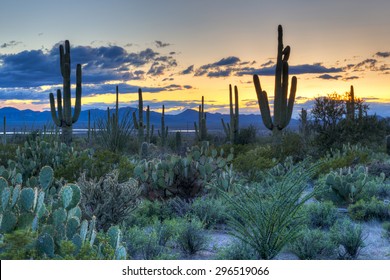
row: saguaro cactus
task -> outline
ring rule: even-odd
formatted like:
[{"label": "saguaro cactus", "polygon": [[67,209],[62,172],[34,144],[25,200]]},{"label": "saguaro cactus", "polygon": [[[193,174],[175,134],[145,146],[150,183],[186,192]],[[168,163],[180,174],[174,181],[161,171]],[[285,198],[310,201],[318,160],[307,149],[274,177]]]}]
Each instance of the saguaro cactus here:
[{"label": "saguaro cactus", "polygon": [[194,124],[194,125],[197,138],[199,142],[208,140],[207,139],[207,135],[206,118],[206,114],[204,111],[204,96],[202,96],[201,106],[200,104],[199,107],[199,129],[198,126],[195,121]]},{"label": "saguaro cactus", "polygon": [[[350,91],[348,94],[348,99],[346,102],[346,114],[347,112],[346,116],[347,120],[353,121],[355,118],[355,101],[354,92],[354,88],[351,84]],[[359,113],[362,115],[362,112]]]},{"label": "saguaro cactus", "polygon": [[3,143],[5,146],[7,142],[6,139],[6,116],[4,116],[3,119]]},{"label": "saguaro cactus", "polygon": [[72,127],[74,123],[78,120],[81,110],[81,101],[82,89],[81,85],[82,81],[81,77],[82,73],[81,68],[81,64],[77,64],[76,71],[76,99],[73,116],[72,117],[71,98],[71,92],[70,75],[71,71],[70,48],[69,40],[65,40],[65,50],[63,45],[60,45],[59,52],[60,50],[60,60],[61,74],[63,78],[63,97],[59,88],[57,91],[57,106],[58,112],[56,109],[53,92],[49,94],[52,119],[57,126],[61,128],[62,132],[62,141],[67,144],[70,144],[72,141]]},{"label": "saguaro cactus", "polygon": [[136,115],[136,114],[134,111],[133,114],[134,128],[137,129],[138,133],[138,140],[140,144],[144,141],[144,129],[145,127],[143,121],[143,102],[142,91],[139,87],[138,92],[138,121]]},{"label": "saguaro cactus", "polygon": [[158,130],[158,134],[161,139],[161,146],[164,147],[166,146],[166,142],[168,135],[168,126],[165,126],[165,107],[166,106],[162,105],[162,109],[161,124],[161,130],[162,131]]},{"label": "saguaro cactus", "polygon": [[230,112],[230,123],[225,124],[224,120],[222,118],[221,120],[225,133],[227,137],[231,143],[236,143],[238,138],[239,130],[239,105],[238,94],[238,90],[237,86],[234,87],[235,99],[235,108],[233,109],[232,85],[229,85],[229,90]]},{"label": "saguaro cactus", "polygon": [[288,61],[290,53],[290,46],[283,47],[283,33],[282,26],[278,25],[278,49],[276,66],[275,77],[275,88],[274,109],[273,120],[271,117],[268,99],[266,91],[263,91],[261,87],[259,78],[256,74],[253,77],[255,87],[262,118],[264,125],[275,134],[285,128],[289,123],[291,119],[295,98],[297,83],[297,79],[294,75],[292,79],[289,98],[288,95],[288,81],[289,79],[288,68],[289,70]]}]

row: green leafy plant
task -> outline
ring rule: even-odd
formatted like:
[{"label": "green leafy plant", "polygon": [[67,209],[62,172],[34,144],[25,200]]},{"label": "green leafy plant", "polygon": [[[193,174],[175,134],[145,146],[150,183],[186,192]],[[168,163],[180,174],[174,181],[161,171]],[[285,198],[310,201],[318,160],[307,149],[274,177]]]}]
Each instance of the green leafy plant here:
[{"label": "green leafy plant", "polygon": [[328,229],[336,222],[338,212],[336,208],[333,203],[329,201],[318,203],[312,203],[305,205],[304,209],[305,211],[308,226],[311,228]]},{"label": "green leafy plant", "polygon": [[208,241],[203,225],[201,221],[195,217],[188,217],[183,219],[178,231],[177,242],[179,246],[183,252],[189,255],[193,255],[199,251],[207,249]]},{"label": "green leafy plant", "polygon": [[376,219],[384,221],[390,218],[390,208],[389,204],[385,204],[384,202],[379,200],[375,197],[372,197],[370,201],[366,201],[362,199],[358,201],[354,204],[348,207],[348,212],[351,218],[358,221],[367,221],[372,219]]},{"label": "green leafy plant", "polygon": [[243,189],[241,195],[235,197],[225,194],[226,201],[230,204],[231,211],[229,224],[232,229],[230,233],[256,250],[258,256],[264,259],[272,259],[279,253],[288,242],[292,242],[298,235],[304,219],[301,209],[304,203],[313,196],[314,193],[304,194],[309,179],[314,173],[316,165],[304,172],[300,166],[296,166],[279,179],[270,174],[268,181],[269,188],[251,188]]},{"label": "green leafy plant", "polygon": [[356,259],[359,255],[361,251],[365,246],[364,242],[365,238],[363,235],[363,231],[361,226],[354,223],[348,219],[344,219],[338,221],[331,229],[331,237],[334,242],[340,245],[338,253],[340,259]]},{"label": "green leafy plant", "polygon": [[331,240],[330,235],[326,232],[322,231],[318,229],[310,229],[306,228],[300,232],[300,237],[295,240],[290,246],[291,251],[295,254],[301,259],[308,260],[323,259],[327,259],[331,258],[337,247],[335,243]]}]

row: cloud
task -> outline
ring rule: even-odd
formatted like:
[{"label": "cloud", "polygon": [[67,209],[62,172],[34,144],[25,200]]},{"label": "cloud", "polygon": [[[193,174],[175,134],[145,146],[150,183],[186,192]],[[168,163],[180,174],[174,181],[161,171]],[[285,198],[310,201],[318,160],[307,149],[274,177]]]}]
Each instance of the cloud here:
[{"label": "cloud", "polygon": [[[326,67],[319,63],[310,64],[292,65],[289,66],[289,74],[295,75],[304,74],[309,74],[336,73],[343,72],[343,68]],[[266,76],[271,76],[275,75],[276,65],[271,67],[256,68],[254,67],[245,67],[236,72],[236,76],[250,75],[254,75],[254,74]]]},{"label": "cloud", "polygon": [[379,57],[386,58],[390,56],[390,52],[377,52],[375,55]]},{"label": "cloud", "polygon": [[269,61],[261,65],[261,67],[265,67],[269,66],[274,65],[274,62],[271,60],[269,60]]},{"label": "cloud", "polygon": [[232,56],[228,56],[230,57],[223,58],[213,63],[203,65],[196,70],[195,71],[195,76],[203,76],[207,74],[207,76],[212,78],[217,77],[224,77],[229,76],[231,72],[235,70],[236,66],[238,68],[241,61],[238,57]]},{"label": "cloud", "polygon": [[333,76],[328,74],[324,74],[316,77],[320,79],[331,80],[337,80],[343,77],[341,75],[337,75]]},{"label": "cloud", "polygon": [[1,44],[0,47],[1,49],[2,47],[2,49],[16,46],[20,44],[22,44],[22,42],[17,41],[13,40],[11,41],[10,41],[6,43]]},{"label": "cloud", "polygon": [[226,69],[224,70],[209,72],[207,75],[207,76],[212,78],[219,77],[226,77],[230,76],[231,72],[231,70],[230,69]]},{"label": "cloud", "polygon": [[349,80],[353,80],[361,78],[357,76],[350,76],[349,77],[345,77],[342,79],[346,81]]},{"label": "cloud", "polygon": [[162,41],[156,40],[155,43],[156,47],[158,48],[162,48],[172,45],[169,43],[163,43]]},{"label": "cloud", "polygon": [[190,66],[184,70],[180,72],[180,74],[185,75],[190,74],[194,72],[194,65],[192,65]]}]

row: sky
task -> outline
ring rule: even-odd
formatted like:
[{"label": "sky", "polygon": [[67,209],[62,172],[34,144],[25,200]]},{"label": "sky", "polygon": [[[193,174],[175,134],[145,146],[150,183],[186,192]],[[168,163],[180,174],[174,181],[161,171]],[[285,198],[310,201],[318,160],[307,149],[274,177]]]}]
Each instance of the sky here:
[{"label": "sky", "polygon": [[284,45],[291,47],[290,64],[290,81],[293,74],[297,76],[298,84],[294,115],[302,108],[310,109],[313,105],[313,98],[333,93],[345,94],[353,84],[356,97],[363,98],[370,107],[370,112],[390,117],[390,100],[390,0],[327,0],[285,0],[273,1],[251,0],[199,0],[195,1],[179,0],[69,0],[65,1],[47,0],[0,0],[0,108],[11,106],[21,109],[50,110],[48,94],[62,87],[62,78],[60,72],[58,47],[67,39],[71,42],[72,80],[74,85],[76,64],[83,64],[83,86],[82,109],[113,107],[115,100],[115,85],[119,86],[120,106],[136,106],[138,99],[137,88],[143,89],[144,106],[149,105],[153,111],[161,111],[161,106],[165,103],[166,112],[174,114],[190,108],[196,109],[204,95],[206,111],[227,113],[229,104],[229,83],[239,88],[240,112],[260,114],[252,78],[253,74],[259,74],[263,89],[267,91],[271,104],[274,92],[274,75],[277,50],[277,25],[283,25]]}]

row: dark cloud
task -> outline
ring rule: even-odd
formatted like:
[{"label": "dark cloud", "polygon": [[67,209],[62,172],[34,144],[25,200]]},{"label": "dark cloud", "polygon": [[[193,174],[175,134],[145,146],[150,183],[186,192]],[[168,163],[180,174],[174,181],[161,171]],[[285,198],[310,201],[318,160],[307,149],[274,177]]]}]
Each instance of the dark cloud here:
[{"label": "dark cloud", "polygon": [[390,56],[390,52],[377,52],[375,55],[379,57],[386,58]]},{"label": "dark cloud", "polygon": [[226,77],[230,76],[231,72],[231,70],[230,69],[226,69],[224,70],[209,72],[207,75],[207,76],[212,78],[219,77]]},{"label": "dark cloud", "polygon": [[156,47],[159,48],[163,48],[171,45],[172,44],[166,43],[161,42],[163,41],[156,40],[155,43]]},{"label": "dark cloud", "polygon": [[261,67],[265,67],[269,66],[274,65],[274,62],[271,60],[269,60],[269,61],[261,65]]},{"label": "dark cloud", "polygon": [[345,77],[342,79],[346,81],[349,80],[353,80],[361,78],[357,76],[350,76],[349,77]]},{"label": "dark cloud", "polygon": [[343,77],[340,75],[335,75],[333,76],[328,74],[324,74],[316,77],[320,79],[331,80],[337,80]]},{"label": "dark cloud", "polygon": [[180,74],[185,75],[190,74],[194,72],[194,65],[192,65],[190,66],[181,72],[180,73]]},{"label": "dark cloud", "polygon": [[10,41],[6,43],[1,44],[0,47],[1,49],[2,47],[2,49],[16,46],[20,44],[22,44],[22,42],[17,41],[13,40],[11,41]]},{"label": "dark cloud", "polygon": [[[311,74],[334,73],[343,72],[343,69],[341,68],[330,67],[328,68],[324,66],[319,63],[314,63],[316,64],[311,64],[293,65],[289,67],[289,74],[295,75],[304,74]],[[271,67],[265,67],[261,68],[247,67],[243,68],[236,72],[237,76],[249,75],[258,74],[256,75],[270,76],[275,75],[276,65]]]}]

